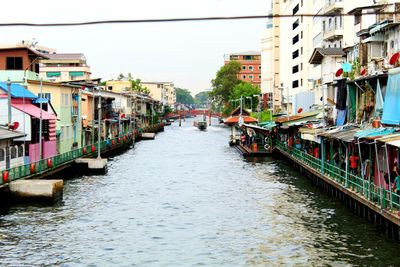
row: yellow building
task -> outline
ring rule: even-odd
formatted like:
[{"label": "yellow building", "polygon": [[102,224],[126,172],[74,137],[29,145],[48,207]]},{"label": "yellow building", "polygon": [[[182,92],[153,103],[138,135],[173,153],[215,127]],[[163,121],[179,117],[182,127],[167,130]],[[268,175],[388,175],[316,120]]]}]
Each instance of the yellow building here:
[{"label": "yellow building", "polygon": [[42,82],[42,95],[40,95],[40,81],[32,80],[28,80],[27,86],[30,91],[40,97],[48,99],[57,114],[56,130],[57,132],[57,151],[59,154],[67,152],[75,148],[81,147],[82,141],[81,104],[81,87],[51,82]]},{"label": "yellow building", "polygon": [[176,94],[174,86],[175,85],[171,82],[140,82],[141,86],[146,87],[150,92],[149,96],[165,105],[174,106],[176,102]]},{"label": "yellow building", "polygon": [[125,93],[131,91],[132,87],[131,81],[127,80],[111,80],[106,82],[106,89],[107,91],[111,91],[117,93]]}]

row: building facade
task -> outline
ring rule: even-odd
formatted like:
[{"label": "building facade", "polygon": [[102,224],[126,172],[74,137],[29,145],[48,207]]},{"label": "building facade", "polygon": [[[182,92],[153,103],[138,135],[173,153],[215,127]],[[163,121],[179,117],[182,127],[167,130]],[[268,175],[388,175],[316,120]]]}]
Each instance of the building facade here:
[{"label": "building facade", "polygon": [[260,88],[261,82],[261,53],[256,51],[248,51],[250,52],[234,53],[225,55],[224,63],[227,64],[231,61],[238,61],[241,65],[241,69],[238,75],[238,79],[242,81],[250,83],[254,86],[259,86]]},{"label": "building facade", "polygon": [[149,96],[155,100],[160,101],[163,105],[167,105],[173,108],[176,102],[176,91],[174,85],[174,83],[170,82],[141,82],[141,86],[142,86],[146,88],[150,91]]},{"label": "building facade", "polygon": [[40,61],[40,77],[44,80],[48,80],[58,82],[65,81],[84,80],[88,80],[91,78],[91,74],[90,67],[87,65],[86,58],[83,53],[56,53],[54,54],[45,54],[48,58]]}]

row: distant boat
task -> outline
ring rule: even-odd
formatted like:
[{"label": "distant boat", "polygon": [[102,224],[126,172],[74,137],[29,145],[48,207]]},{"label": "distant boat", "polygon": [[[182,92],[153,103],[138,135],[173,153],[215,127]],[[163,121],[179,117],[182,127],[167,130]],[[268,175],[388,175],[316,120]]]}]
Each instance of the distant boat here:
[{"label": "distant boat", "polygon": [[207,129],[207,122],[205,121],[195,121],[194,124],[194,126],[198,128],[199,130],[204,131]]}]

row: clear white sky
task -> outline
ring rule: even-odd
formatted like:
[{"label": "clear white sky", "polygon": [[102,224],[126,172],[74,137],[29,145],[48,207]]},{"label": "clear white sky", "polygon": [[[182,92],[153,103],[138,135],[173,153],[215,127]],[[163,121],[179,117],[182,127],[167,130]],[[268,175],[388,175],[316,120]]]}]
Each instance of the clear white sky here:
[{"label": "clear white sky", "polygon": [[[0,44],[16,43],[24,39],[36,38],[40,45],[55,48],[59,52],[81,52],[85,54],[94,76],[107,79],[115,77],[120,73],[131,72],[133,76],[149,81],[173,81],[177,87],[187,88],[196,93],[210,87],[210,81],[223,63],[223,55],[227,53],[254,50],[260,50],[260,42],[266,21],[260,20],[189,22],[148,24],[126,24],[52,28],[14,27],[0,28]],[[119,19],[144,19],[213,16],[264,15],[269,12],[270,0],[110,0],[70,0],[66,1],[46,0],[6,0],[2,5],[1,22],[70,22]]]}]

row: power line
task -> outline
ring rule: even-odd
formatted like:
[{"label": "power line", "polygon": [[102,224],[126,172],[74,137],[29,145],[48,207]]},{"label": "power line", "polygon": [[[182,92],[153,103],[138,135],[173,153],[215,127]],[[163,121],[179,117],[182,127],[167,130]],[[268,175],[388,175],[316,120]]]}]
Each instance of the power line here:
[{"label": "power line", "polygon": [[[123,24],[146,23],[156,23],[175,22],[198,21],[204,21],[227,20],[238,20],[261,19],[286,18],[303,17],[326,17],[349,16],[354,16],[354,14],[333,13],[329,14],[306,14],[275,14],[263,15],[241,16],[207,17],[183,18],[176,18],[154,19],[138,19],[116,20],[101,20],[93,21],[75,22],[53,23],[36,23],[20,22],[0,23],[0,27],[13,27],[17,26],[38,27],[53,27],[76,26],[98,25],[100,24]],[[364,13],[361,15],[397,15],[399,12],[369,12],[368,13]]]}]

